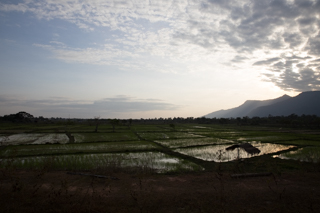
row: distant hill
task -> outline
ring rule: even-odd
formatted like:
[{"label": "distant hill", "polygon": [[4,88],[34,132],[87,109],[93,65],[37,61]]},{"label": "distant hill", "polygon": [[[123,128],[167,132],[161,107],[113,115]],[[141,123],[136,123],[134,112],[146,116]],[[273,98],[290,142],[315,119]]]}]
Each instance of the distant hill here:
[{"label": "distant hill", "polygon": [[303,92],[297,96],[293,97],[286,95],[280,97],[275,99],[261,101],[253,100],[249,100],[244,103],[238,107],[226,110],[220,110],[206,115],[203,117],[210,118],[219,118],[242,117],[247,116],[252,117],[256,116],[261,117],[265,117],[269,115],[278,116],[286,116],[291,114],[302,115],[302,114],[309,115],[316,115],[320,116],[320,91],[312,91],[308,92]]},{"label": "distant hill", "polygon": [[269,115],[270,114],[274,116],[287,116],[291,114],[302,115],[302,114],[309,115],[315,115],[320,116],[320,91],[312,91],[310,92],[304,92],[295,97],[286,100],[281,102],[275,103],[271,105],[259,107],[251,111],[248,115],[250,117],[257,116],[261,117],[265,117]]}]

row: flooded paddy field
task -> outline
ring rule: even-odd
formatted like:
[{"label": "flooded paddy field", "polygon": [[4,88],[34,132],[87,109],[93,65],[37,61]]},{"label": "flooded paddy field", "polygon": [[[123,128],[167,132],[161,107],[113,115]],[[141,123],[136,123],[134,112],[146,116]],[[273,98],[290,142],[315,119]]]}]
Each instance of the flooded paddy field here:
[{"label": "flooded paddy field", "polygon": [[112,133],[73,133],[70,135],[74,136],[75,142],[74,140],[75,143],[90,142],[99,142],[118,141],[138,140],[140,140],[138,138],[133,132],[129,131],[122,131],[124,132],[119,132],[115,133],[111,132]]},{"label": "flooded paddy field", "polygon": [[307,147],[299,148],[298,150],[287,152],[277,155],[272,156],[274,157],[282,159],[290,159],[307,162],[315,163],[319,163],[320,161],[320,147],[309,146]]},{"label": "flooded paddy field", "polygon": [[55,155],[83,153],[98,153],[123,152],[136,151],[147,150],[145,151],[152,150],[158,150],[161,148],[156,144],[143,141],[125,141],[123,142],[102,142],[82,143],[74,144],[76,143],[62,144],[54,144],[52,145],[48,144],[40,146],[38,145],[31,145],[11,146],[7,146],[0,150],[0,155],[3,157],[8,157],[12,156],[16,157],[25,156]]},{"label": "flooded paddy field", "polygon": [[[317,212],[320,207],[320,131],[297,131],[290,129],[283,130],[258,127],[248,127],[220,125],[184,124],[175,124],[174,128],[168,124],[148,125],[147,124],[117,127],[101,126],[96,133],[93,125],[83,125],[57,126],[51,125],[35,126],[21,125],[15,128],[4,128],[0,132],[0,212],[154,212],[210,212],[218,210],[218,212]],[[254,176],[238,178],[232,176],[241,174]]]},{"label": "flooded paddy field", "polygon": [[137,168],[147,170],[151,170],[160,173],[169,172],[178,170],[185,171],[199,171],[203,169],[201,166],[186,160],[181,159],[159,152],[133,152],[131,153],[105,153],[83,154],[59,155],[46,156],[28,157],[19,157],[7,159],[2,159],[0,163],[5,164],[10,163],[12,167],[28,169],[41,169],[46,167],[57,170],[83,170],[100,169],[133,168]]},{"label": "flooded paddy field", "polygon": [[[105,125],[100,125],[98,131],[94,132],[94,125],[80,125],[58,126],[53,125],[33,126],[24,125],[1,127],[0,142],[0,166],[4,167],[10,159],[14,161],[12,165],[18,168],[37,168],[45,162],[52,162],[54,168],[66,169],[79,168],[87,169],[108,166],[108,162],[112,162],[112,157],[117,163],[120,158],[122,163],[114,164],[120,167],[141,167],[170,172],[187,171],[212,170],[220,163],[229,164],[240,160],[251,159],[258,161],[262,158],[267,161],[280,160],[284,163],[288,158],[297,161],[319,162],[320,134],[316,131],[311,132],[263,128],[214,125],[177,124],[173,125],[166,124],[144,125],[119,126],[115,128]],[[132,157],[132,163],[123,163],[129,162]],[[247,149],[242,148],[247,145]],[[69,160],[70,164],[66,165]]]},{"label": "flooded paddy field", "polygon": [[200,135],[191,134],[193,133],[179,132],[151,132],[153,133],[147,132],[138,132],[138,135],[142,138],[147,140],[164,139],[172,139],[189,138],[195,138],[204,137]]},{"label": "flooded paddy field", "polygon": [[252,155],[244,150],[239,148],[229,151],[225,150],[231,145],[213,145],[197,147],[175,149],[176,152],[182,153],[188,155],[207,161],[224,162],[233,161],[239,159],[251,158],[251,157],[274,153],[290,149],[296,147],[289,145],[283,145],[267,143],[256,142],[252,142],[251,145],[259,149],[260,153]]},{"label": "flooded paddy field", "polygon": [[137,132],[169,132],[173,130],[169,125],[132,125],[131,129]]},{"label": "flooded paddy field", "polygon": [[64,144],[69,142],[69,140],[66,134],[56,133],[48,134],[34,133],[36,134],[28,133],[30,134],[24,133],[19,134],[5,135],[0,135],[0,143],[3,145],[14,145],[33,144],[56,144],[54,143]]},{"label": "flooded paddy field", "polygon": [[216,144],[214,145],[221,144],[232,144],[235,142],[231,140],[222,139],[218,138],[209,138],[205,137],[203,138],[189,138],[185,139],[163,140],[155,140],[153,141],[162,145],[170,148],[185,147],[190,147],[206,145],[211,145]]}]

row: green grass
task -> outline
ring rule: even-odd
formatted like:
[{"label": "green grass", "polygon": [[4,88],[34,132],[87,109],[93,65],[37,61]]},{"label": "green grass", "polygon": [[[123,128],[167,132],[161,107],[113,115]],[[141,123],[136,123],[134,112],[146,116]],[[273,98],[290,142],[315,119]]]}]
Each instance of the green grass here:
[{"label": "green grass", "polygon": [[184,147],[193,146],[211,145],[222,144],[226,144],[235,143],[232,141],[223,139],[213,138],[194,138],[192,139],[184,139],[166,140],[156,140],[153,142],[159,143],[164,146],[172,148]]},{"label": "green grass", "polygon": [[[94,132],[95,128],[95,124],[90,124],[92,125],[72,125],[68,126],[68,130],[71,132]],[[113,132],[113,129],[112,125],[108,124],[100,124],[98,127],[98,132],[102,132],[100,133],[107,132]],[[116,127],[115,125],[115,132],[120,132],[129,130],[128,126],[121,125],[117,125]]]},{"label": "green grass", "polygon": [[301,139],[311,140],[315,140],[320,141],[320,136],[318,133],[317,135],[313,134],[302,134],[300,135]]},{"label": "green grass", "polygon": [[319,146],[320,148],[320,141],[303,140],[302,140],[292,140],[288,141],[280,141],[275,143],[284,144],[288,144],[300,146]]},{"label": "green grass", "polygon": [[211,131],[207,132],[205,131],[191,132],[191,133],[203,136],[215,138],[220,138],[233,140],[247,135],[247,134],[243,132],[228,130],[229,131],[225,130],[226,131]]},{"label": "green grass", "polygon": [[151,132],[153,133],[145,132],[138,132],[139,136],[147,140],[154,140],[169,139],[173,139],[190,138],[197,138],[202,137],[204,136],[191,134],[190,133],[178,132]]},{"label": "green grass", "polygon": [[94,153],[117,152],[125,152],[141,150],[160,150],[160,147],[153,143],[142,141],[127,141],[123,142],[111,142],[89,143],[66,144],[64,145],[56,144],[50,145],[52,144],[40,145],[27,145],[13,146],[9,146],[5,148],[0,151],[0,156],[4,157],[8,157],[15,156],[13,157],[25,156],[29,156],[52,155],[66,154],[87,153]]},{"label": "green grass", "polygon": [[243,141],[253,141],[270,142],[294,140],[297,140],[307,138],[313,139],[317,137],[313,136],[312,136],[304,134],[284,133],[280,132],[262,131],[246,131],[230,130],[230,128],[227,132],[227,130],[220,131],[204,132],[194,132],[192,133],[208,137],[216,138],[220,138],[232,140]]},{"label": "green grass", "polygon": [[300,161],[311,162],[315,163],[320,162],[320,147],[303,147],[305,148],[301,148],[295,151],[288,152],[275,156],[283,159],[291,159]]},{"label": "green grass", "polygon": [[133,130],[139,132],[139,131],[146,132],[162,132],[171,131],[171,129],[169,129],[169,125],[134,125],[130,128]]},{"label": "green grass", "polygon": [[195,124],[193,125],[176,125],[175,129],[178,131],[187,132],[199,132],[208,131],[212,131],[212,127],[203,125],[199,125]]},{"label": "green grass", "polygon": [[[128,126],[116,126],[114,133],[110,124],[100,124],[97,134],[93,132],[95,127],[93,124],[85,124],[41,125],[31,124],[15,125],[11,124],[7,125],[0,125],[0,153],[0,161],[4,162],[11,158],[28,159],[39,158],[48,160],[52,158],[72,159],[65,156],[87,156],[95,155],[104,156],[116,154],[133,154],[139,152],[163,152],[174,156],[179,159],[183,158],[191,161],[206,168],[215,168],[214,162],[226,161],[225,154],[231,155],[225,152],[225,148],[234,143],[243,142],[256,143],[262,151],[262,153],[272,153],[278,151],[263,151],[269,149],[277,150],[273,147],[284,145],[294,145],[300,147],[311,146],[320,147],[320,135],[315,131],[302,131],[275,129],[263,127],[216,125],[188,124],[176,124],[174,129],[167,124],[133,125],[129,128]],[[82,167],[77,164],[84,163],[83,168],[95,167],[94,163],[87,163],[83,160],[74,160],[78,168]],[[257,159],[268,161],[272,160],[272,154],[257,157]],[[75,143],[70,143],[65,131],[68,131],[75,139]],[[308,148],[299,155],[311,155]],[[8,137],[14,139],[10,143],[4,142],[4,139],[8,141]],[[73,157],[76,159],[84,159],[84,157]],[[44,145],[34,145],[34,143],[40,144],[49,143]],[[15,134],[15,133],[27,132],[23,134]],[[148,158],[142,158],[142,160],[148,160]],[[286,153],[282,150],[281,155]],[[66,168],[62,166],[59,168]]]},{"label": "green grass", "polygon": [[49,143],[47,144],[56,143],[64,144],[69,142],[69,140],[66,134],[58,133],[31,133],[22,133],[20,134],[4,135],[0,135],[0,141],[1,141],[3,145],[14,145],[33,144],[44,144]]},{"label": "green grass", "polygon": [[75,133],[71,134],[75,137],[75,141],[76,143],[89,142],[98,142],[117,141],[122,141],[135,140],[139,140],[137,136],[133,133],[129,131],[125,131],[127,132],[117,133],[119,132],[112,133],[114,132],[106,133]]},{"label": "green grass", "polygon": [[161,173],[165,172],[186,171],[197,171],[202,170],[202,167],[191,162],[174,157],[168,155],[160,152],[141,152],[137,153],[117,153],[91,154],[63,155],[55,156],[29,157],[9,159],[2,160],[0,163],[0,167],[5,167],[8,163],[12,167],[26,169],[40,169],[48,167],[51,169],[64,170],[82,170],[95,169],[118,168],[129,168],[134,167],[154,170]]}]

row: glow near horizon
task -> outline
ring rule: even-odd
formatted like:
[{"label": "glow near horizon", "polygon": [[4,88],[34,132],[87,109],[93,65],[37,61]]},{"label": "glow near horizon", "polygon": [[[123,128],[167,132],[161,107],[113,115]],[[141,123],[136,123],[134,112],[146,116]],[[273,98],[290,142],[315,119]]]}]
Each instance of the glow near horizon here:
[{"label": "glow near horizon", "polygon": [[1,1],[0,6],[1,27],[0,36],[0,74],[0,115],[26,111],[36,116],[88,118],[99,116],[107,118],[198,117],[217,110],[236,107],[247,100],[262,100],[275,98],[285,94],[293,96],[303,91],[319,90],[320,50],[320,22],[319,17],[320,1],[287,1],[283,0],[259,1],[224,1],[220,0],[192,1],[52,1],[24,0],[26,1]]}]

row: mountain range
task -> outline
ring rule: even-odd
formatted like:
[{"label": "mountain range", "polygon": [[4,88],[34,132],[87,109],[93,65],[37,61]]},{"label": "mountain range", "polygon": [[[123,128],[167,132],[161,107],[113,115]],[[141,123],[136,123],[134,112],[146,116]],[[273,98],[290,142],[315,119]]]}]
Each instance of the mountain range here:
[{"label": "mountain range", "polygon": [[303,92],[296,96],[292,97],[285,95],[275,99],[265,100],[260,101],[258,100],[247,100],[246,102],[239,106],[231,109],[215,111],[202,117],[211,118],[227,118],[246,117],[244,116],[253,117],[266,117],[270,115],[275,116],[287,116],[293,114],[299,115],[299,116],[303,114],[308,115],[315,115],[320,116],[320,91],[310,91],[306,92]]}]

